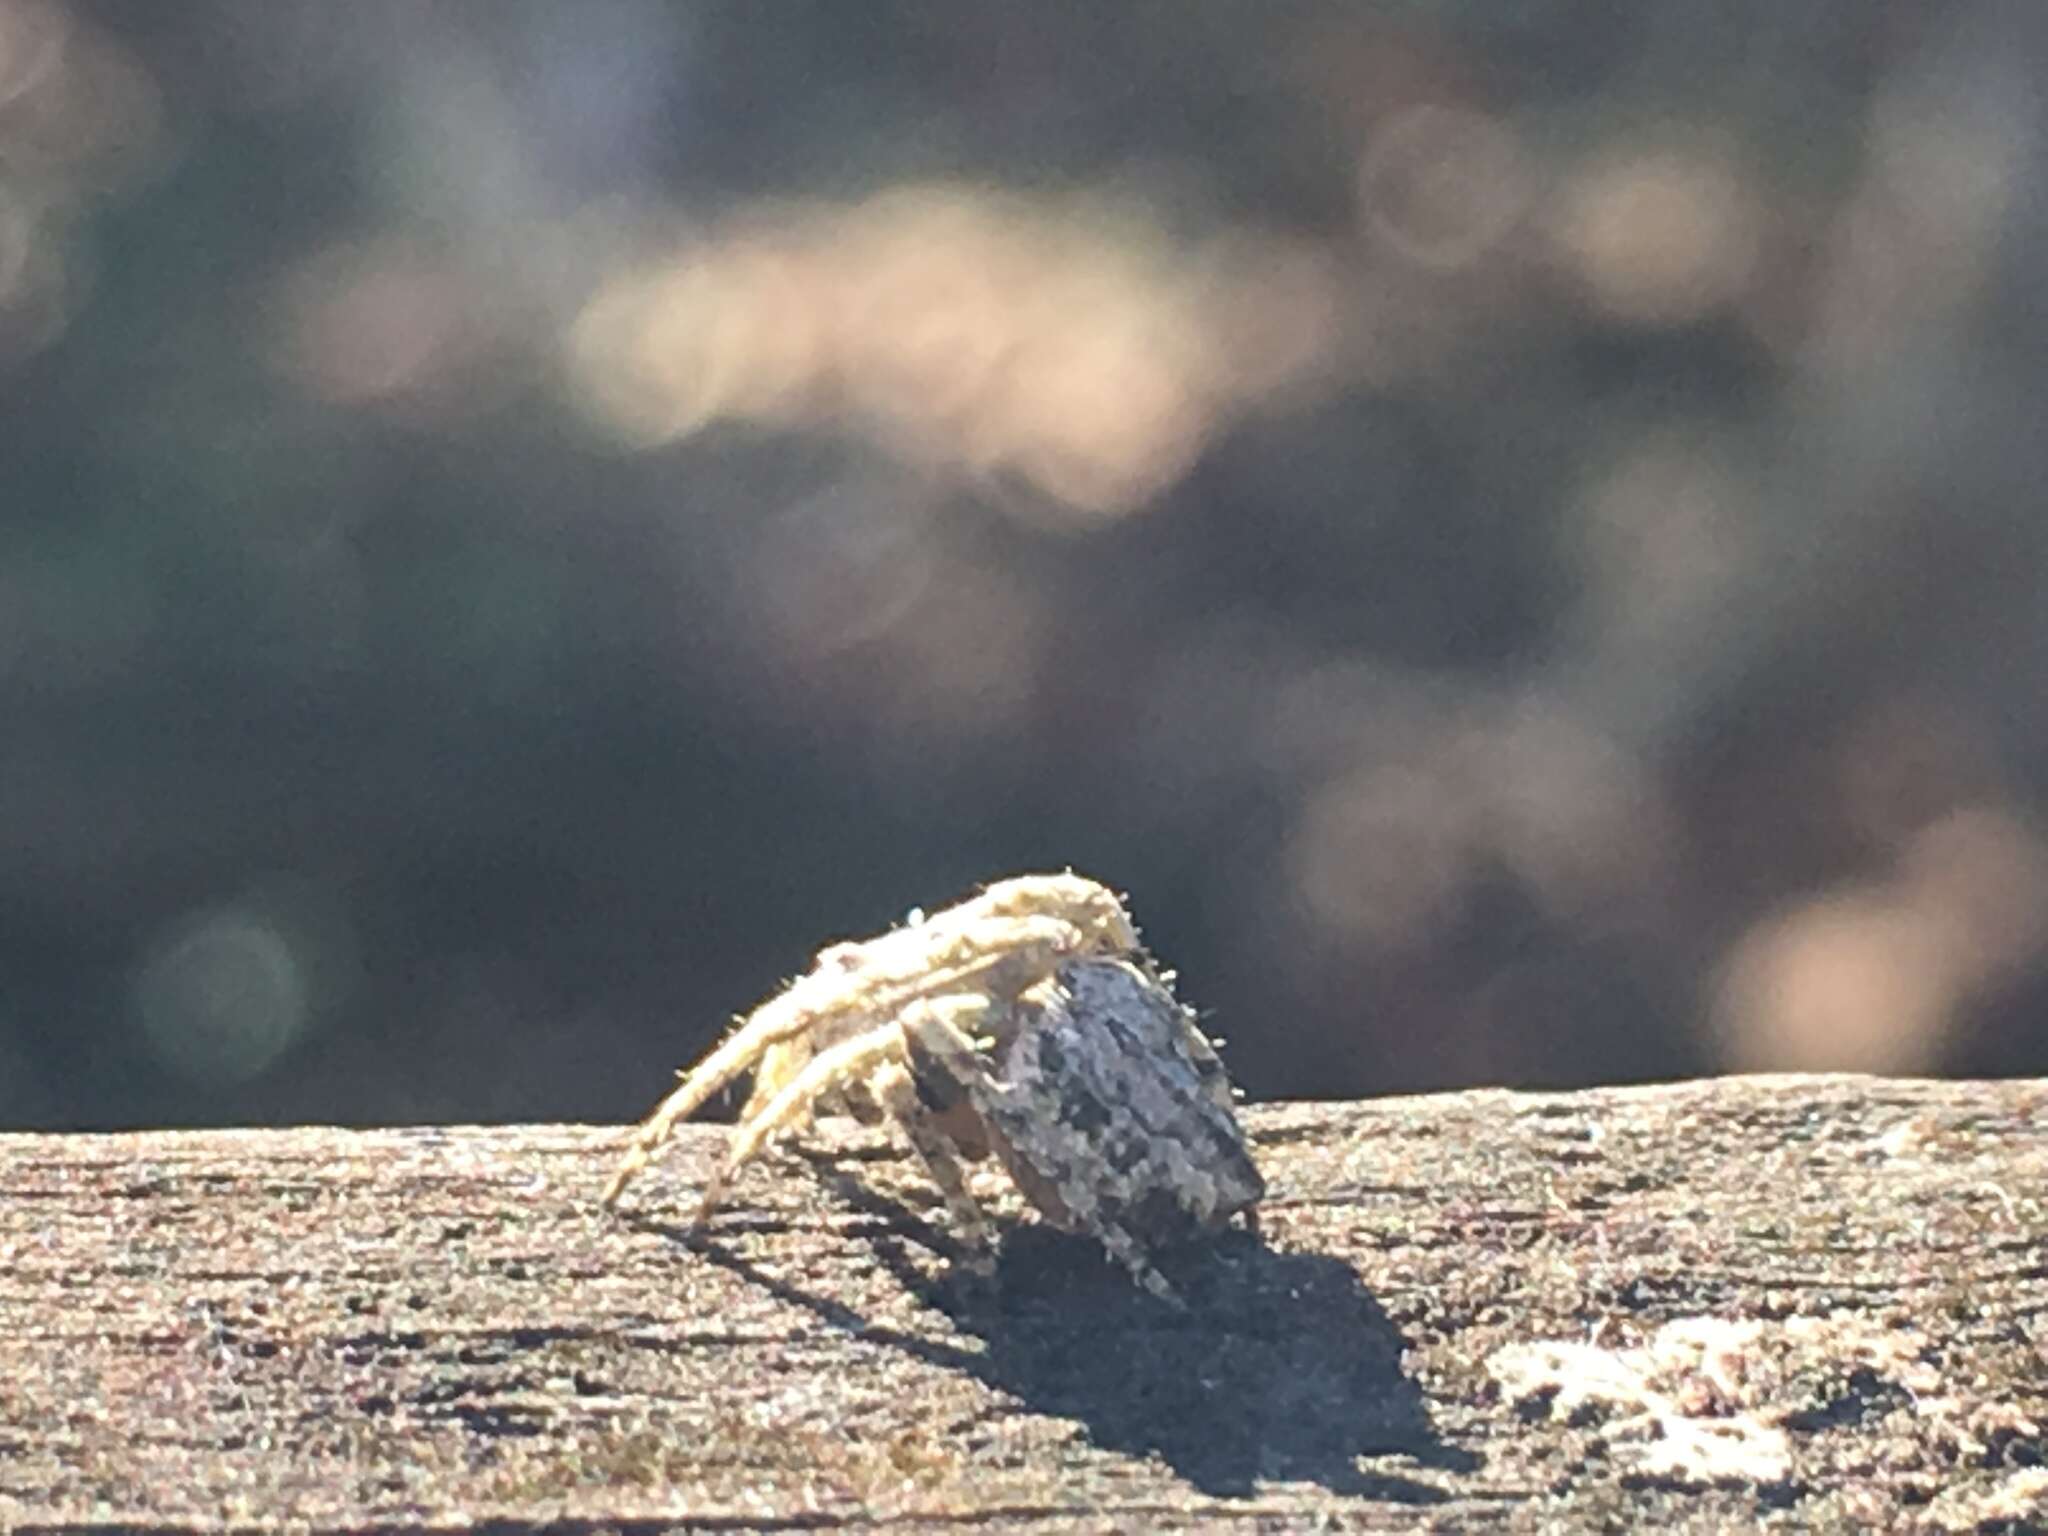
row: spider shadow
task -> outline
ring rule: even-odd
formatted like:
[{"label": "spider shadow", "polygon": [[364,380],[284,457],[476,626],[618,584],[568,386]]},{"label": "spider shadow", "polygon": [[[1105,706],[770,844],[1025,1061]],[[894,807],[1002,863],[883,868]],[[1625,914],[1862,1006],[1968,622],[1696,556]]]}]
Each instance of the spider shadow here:
[{"label": "spider shadow", "polygon": [[940,1366],[968,1371],[1036,1413],[1077,1420],[1100,1449],[1159,1457],[1192,1486],[1214,1497],[1248,1497],[1261,1481],[1310,1481],[1338,1494],[1411,1504],[1442,1502],[1443,1489],[1401,1474],[1400,1467],[1472,1471],[1479,1458],[1439,1439],[1417,1383],[1401,1369],[1405,1339],[1349,1265],[1331,1256],[1275,1250],[1252,1232],[1233,1230],[1208,1243],[1158,1256],[1160,1266],[1187,1305],[1179,1311],[1140,1289],[1091,1242],[1031,1221],[1012,1226],[999,1243],[993,1284],[919,1259],[913,1248],[949,1255],[954,1246],[921,1217],[844,1170],[836,1153],[803,1152],[837,1197],[878,1220],[871,1239],[877,1259],[899,1284],[981,1348],[874,1325],[846,1305],[790,1286],[699,1234],[689,1241],[694,1250],[840,1327]]}]

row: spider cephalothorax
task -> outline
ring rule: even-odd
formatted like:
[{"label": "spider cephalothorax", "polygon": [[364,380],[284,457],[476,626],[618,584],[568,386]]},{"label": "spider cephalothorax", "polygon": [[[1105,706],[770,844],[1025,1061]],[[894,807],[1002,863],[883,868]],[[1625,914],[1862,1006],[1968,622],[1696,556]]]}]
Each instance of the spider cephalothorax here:
[{"label": "spider cephalothorax", "polygon": [[1220,1226],[1265,1193],[1235,1117],[1229,1083],[1214,1050],[1146,956],[1124,904],[1107,887],[1071,874],[1016,877],[990,886],[978,896],[867,941],[829,946],[807,973],[745,1018],[731,1036],[692,1070],[639,1130],[603,1197],[611,1205],[686,1116],[750,1067],[757,1077],[724,1167],[704,1195],[699,1220],[713,1212],[733,1179],[777,1132],[805,1123],[815,1108],[839,1105],[897,1121],[930,1170],[978,1264],[987,1264],[990,1228],[968,1187],[963,1161],[994,1154],[1033,1206],[1058,1226],[1093,1235],[1151,1291],[1172,1295],[1148,1256],[1153,1248]]}]

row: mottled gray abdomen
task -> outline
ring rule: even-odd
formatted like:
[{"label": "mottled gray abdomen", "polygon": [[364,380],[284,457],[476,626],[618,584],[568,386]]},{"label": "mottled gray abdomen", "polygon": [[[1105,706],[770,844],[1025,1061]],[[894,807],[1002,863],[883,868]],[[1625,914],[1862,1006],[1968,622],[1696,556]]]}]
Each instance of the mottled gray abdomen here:
[{"label": "mottled gray abdomen", "polygon": [[1163,984],[1138,967],[1116,959],[1071,962],[1059,972],[1058,986],[1019,1006],[1026,1011],[998,1064],[1000,1089],[989,1115],[1013,1174],[1028,1191],[1034,1183],[1051,1189],[1063,1209],[1047,1213],[1081,1230],[1121,1227],[1150,1245],[1167,1245],[1220,1225],[1263,1197],[1265,1186],[1216,1077],[1221,1067],[1186,1010]]}]

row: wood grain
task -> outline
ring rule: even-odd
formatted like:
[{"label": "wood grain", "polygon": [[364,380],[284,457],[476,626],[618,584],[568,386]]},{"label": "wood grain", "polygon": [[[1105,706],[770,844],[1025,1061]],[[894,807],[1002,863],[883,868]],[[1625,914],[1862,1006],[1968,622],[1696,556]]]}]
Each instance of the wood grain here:
[{"label": "wood grain", "polygon": [[613,1530],[967,1526],[989,1530],[1864,1528],[2044,1529],[2048,1505],[2048,1083],[1914,1083],[1808,1076],[1549,1095],[1494,1093],[1253,1108],[1247,1118],[1271,1187],[1262,1228],[1168,1260],[1191,1311],[1160,1307],[1080,1242],[1029,1224],[1013,1197],[995,1292],[950,1277],[941,1220],[908,1164],[876,1133],[838,1125],[751,1173],[705,1235],[674,1226],[726,1132],[692,1126],[616,1217],[595,1208],[620,1132],[548,1126],[0,1137],[0,1526],[54,1530]]}]

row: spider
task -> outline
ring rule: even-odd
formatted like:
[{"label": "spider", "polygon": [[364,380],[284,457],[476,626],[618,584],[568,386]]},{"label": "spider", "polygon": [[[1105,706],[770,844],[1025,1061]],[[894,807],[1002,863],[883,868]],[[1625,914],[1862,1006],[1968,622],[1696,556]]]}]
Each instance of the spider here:
[{"label": "spider", "polygon": [[1057,1227],[1094,1236],[1137,1282],[1164,1300],[1179,1300],[1150,1258],[1154,1248],[1220,1228],[1241,1210],[1249,1219],[1265,1188],[1236,1121],[1232,1091],[1218,1056],[1145,953],[1124,903],[1104,885],[1071,873],[1018,876],[990,885],[977,896],[872,939],[827,946],[807,973],[743,1018],[732,1035],[689,1072],[637,1131],[602,1198],[611,1207],[685,1117],[751,1067],[756,1078],[722,1169],[705,1190],[695,1221],[708,1220],[742,1170],[781,1132],[803,1128],[817,1110],[840,1108],[898,1124],[937,1185],[977,1272],[992,1269],[992,1229],[969,1187],[964,1164],[993,1154],[1031,1205]]}]

